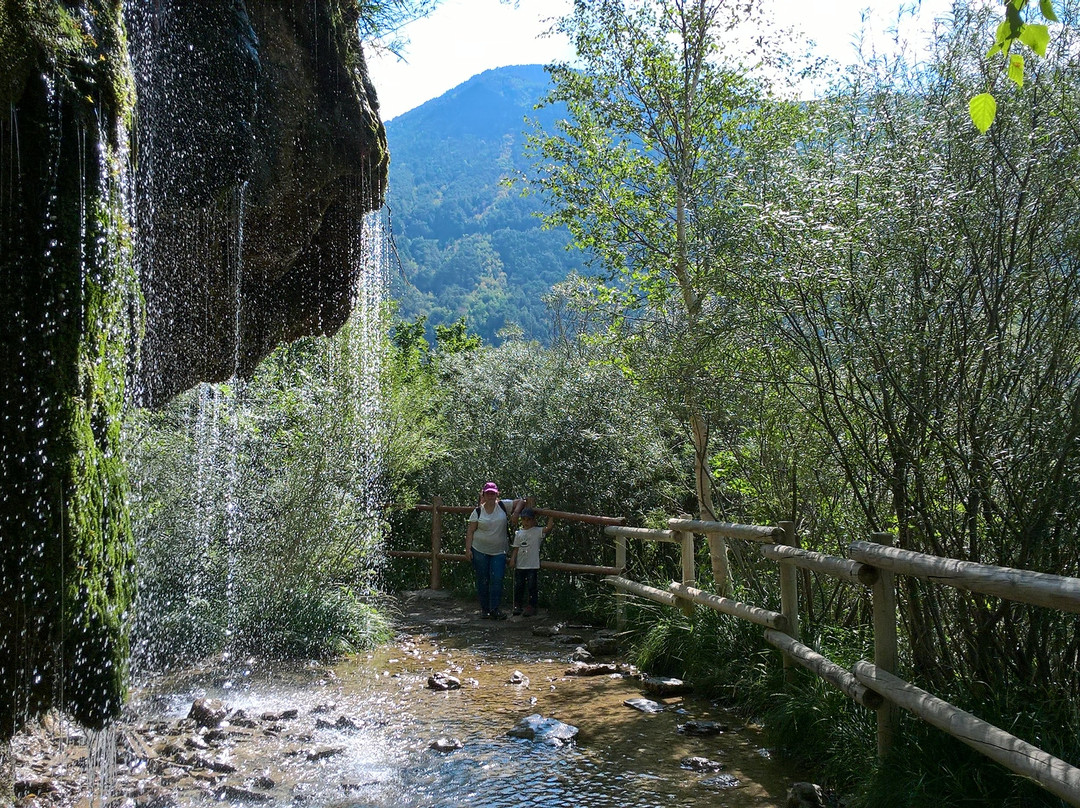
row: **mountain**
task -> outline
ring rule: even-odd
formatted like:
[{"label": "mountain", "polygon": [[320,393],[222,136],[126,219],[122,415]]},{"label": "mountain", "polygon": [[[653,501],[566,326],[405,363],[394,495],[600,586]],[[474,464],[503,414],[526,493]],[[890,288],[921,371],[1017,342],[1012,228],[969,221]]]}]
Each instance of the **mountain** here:
[{"label": "mountain", "polygon": [[451,323],[465,315],[469,328],[490,343],[498,343],[497,333],[507,325],[520,327],[526,336],[546,342],[550,336],[549,317],[540,296],[582,263],[582,253],[566,249],[571,239],[567,230],[543,230],[536,214],[542,204],[537,196],[522,197],[518,188],[505,186],[504,179],[530,169],[524,150],[526,119],[539,119],[547,129],[562,112],[557,108],[533,109],[550,88],[549,77],[541,65],[496,68],[477,75],[443,95],[389,121],[386,126],[391,157],[388,193],[391,227],[402,270],[392,285],[403,318],[426,314],[430,325]]}]

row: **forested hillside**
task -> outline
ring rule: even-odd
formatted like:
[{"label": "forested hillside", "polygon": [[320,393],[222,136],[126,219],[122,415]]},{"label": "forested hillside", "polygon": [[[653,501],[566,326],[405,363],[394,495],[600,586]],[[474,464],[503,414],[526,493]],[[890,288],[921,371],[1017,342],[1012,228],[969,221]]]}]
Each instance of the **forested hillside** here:
[{"label": "forested hillside", "polygon": [[550,330],[541,296],[581,262],[581,252],[565,249],[571,237],[565,229],[544,230],[535,213],[540,202],[537,197],[525,197],[502,181],[528,167],[523,152],[525,119],[540,116],[547,125],[559,115],[558,107],[537,112],[532,108],[548,89],[549,78],[541,65],[505,67],[480,74],[444,95],[390,121],[386,126],[391,152],[389,203],[393,232],[402,270],[394,285],[394,295],[401,303],[401,316],[410,320],[421,314],[428,315],[430,325],[452,323],[464,315],[470,328],[489,342],[498,342],[497,333],[507,325],[519,325],[525,336],[547,342]]}]

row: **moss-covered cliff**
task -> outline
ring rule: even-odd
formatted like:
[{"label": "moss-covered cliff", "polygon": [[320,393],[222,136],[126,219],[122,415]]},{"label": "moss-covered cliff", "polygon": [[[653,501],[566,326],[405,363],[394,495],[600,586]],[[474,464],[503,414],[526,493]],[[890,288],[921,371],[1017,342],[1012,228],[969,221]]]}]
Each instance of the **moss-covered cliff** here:
[{"label": "moss-covered cliff", "polygon": [[385,138],[357,36],[354,2],[259,2],[250,15],[243,1],[133,3],[125,10],[119,1],[0,0],[0,100],[9,108],[0,119],[0,617],[0,740],[11,736],[25,719],[57,706],[90,727],[100,727],[119,711],[124,696],[134,582],[134,551],[128,517],[126,479],[118,447],[121,410],[134,399],[155,403],[197,382],[247,372],[279,341],[337,329],[352,303],[360,214],[381,207],[387,160]]}]

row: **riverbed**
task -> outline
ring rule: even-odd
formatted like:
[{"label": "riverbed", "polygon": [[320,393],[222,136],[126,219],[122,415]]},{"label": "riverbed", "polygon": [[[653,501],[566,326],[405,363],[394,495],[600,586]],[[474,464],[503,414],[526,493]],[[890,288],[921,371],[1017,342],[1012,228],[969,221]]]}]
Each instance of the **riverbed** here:
[{"label": "riverbed", "polygon": [[[248,659],[148,680],[136,691],[124,721],[103,742],[117,744],[117,766],[89,764],[95,744],[70,727],[44,727],[37,735],[38,757],[24,753],[16,773],[21,805],[34,807],[113,805],[128,808],[201,808],[212,805],[311,806],[315,808],[409,808],[425,806],[588,806],[592,808],[653,808],[657,806],[764,808],[782,806],[795,776],[765,748],[761,731],[695,694],[650,698],[662,711],[646,714],[624,703],[643,696],[641,677],[624,665],[600,675],[574,676],[571,655],[598,632],[546,615],[502,621],[481,620],[471,604],[418,594],[400,599],[395,641],[335,664],[272,668]],[[573,741],[562,745],[508,736],[518,722],[531,715],[556,719],[579,729]],[[188,716],[196,699],[216,700],[228,713],[218,727],[200,727]],[[435,691],[428,682],[435,673],[453,677],[461,688]],[[619,659],[599,656],[595,661],[615,667]],[[50,742],[61,747],[45,753]]]}]

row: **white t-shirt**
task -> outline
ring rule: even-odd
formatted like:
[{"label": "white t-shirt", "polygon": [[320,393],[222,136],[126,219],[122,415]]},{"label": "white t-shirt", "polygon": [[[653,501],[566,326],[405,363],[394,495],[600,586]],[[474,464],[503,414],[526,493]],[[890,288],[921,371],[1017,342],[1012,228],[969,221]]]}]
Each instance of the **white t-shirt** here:
[{"label": "white t-shirt", "polygon": [[[470,512],[469,522],[477,524],[473,535],[472,549],[490,555],[505,554],[507,550],[507,515],[513,511],[514,499],[500,500],[506,506],[506,512],[496,503],[492,512],[488,513],[482,505]],[[476,511],[479,510],[479,518]]]},{"label": "white t-shirt", "polygon": [[518,548],[516,563],[516,569],[540,569],[540,551],[541,543],[544,537],[543,530],[539,525],[531,528],[521,528],[516,531],[513,542],[513,547]]}]

